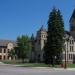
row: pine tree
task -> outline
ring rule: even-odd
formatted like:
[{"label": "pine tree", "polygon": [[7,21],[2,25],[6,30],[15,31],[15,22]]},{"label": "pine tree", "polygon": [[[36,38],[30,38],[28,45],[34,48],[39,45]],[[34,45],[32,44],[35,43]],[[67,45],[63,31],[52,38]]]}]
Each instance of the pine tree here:
[{"label": "pine tree", "polygon": [[33,34],[32,33],[31,39],[32,51],[36,50],[35,49],[34,46],[35,48],[34,44],[35,46],[35,39]]},{"label": "pine tree", "polygon": [[47,31],[48,35],[47,38],[47,42],[44,48],[44,59],[46,64],[50,64],[54,65],[55,62],[60,63],[61,63],[62,57],[61,58],[62,53],[63,43],[64,29],[64,25],[61,13],[59,12],[61,11],[54,8],[53,9],[49,16],[48,23],[48,33]]},{"label": "pine tree", "polygon": [[35,53],[35,39],[33,34],[32,33],[31,40],[31,46],[30,57],[30,62],[35,62],[35,55],[34,57]]}]

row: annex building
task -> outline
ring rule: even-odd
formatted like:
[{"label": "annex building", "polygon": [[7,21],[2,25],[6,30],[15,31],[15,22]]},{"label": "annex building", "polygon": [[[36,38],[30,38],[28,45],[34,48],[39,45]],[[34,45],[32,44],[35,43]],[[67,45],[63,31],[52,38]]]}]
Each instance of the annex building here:
[{"label": "annex building", "polygon": [[15,45],[16,47],[16,42],[11,40],[0,40],[0,60],[11,60],[16,58],[14,57],[9,56],[9,54],[8,54],[13,48],[14,50]]}]

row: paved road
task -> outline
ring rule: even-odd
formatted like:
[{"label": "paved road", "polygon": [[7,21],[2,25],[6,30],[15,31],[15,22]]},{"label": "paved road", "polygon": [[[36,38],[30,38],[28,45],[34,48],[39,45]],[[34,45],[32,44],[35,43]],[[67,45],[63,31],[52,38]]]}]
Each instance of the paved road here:
[{"label": "paved road", "polygon": [[4,64],[0,65],[0,75],[75,75],[75,71],[73,70],[58,70],[52,69],[48,69],[34,68],[30,68],[18,67],[10,65],[2,65]]}]

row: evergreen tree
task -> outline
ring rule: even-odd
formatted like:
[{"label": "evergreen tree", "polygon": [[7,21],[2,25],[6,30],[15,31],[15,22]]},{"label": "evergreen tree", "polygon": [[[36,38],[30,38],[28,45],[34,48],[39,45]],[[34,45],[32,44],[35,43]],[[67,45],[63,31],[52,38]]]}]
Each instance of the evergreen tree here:
[{"label": "evergreen tree", "polygon": [[32,33],[31,39],[32,51],[36,50],[35,49],[34,46],[35,48],[34,44],[35,46],[35,39],[33,34]]},{"label": "evergreen tree", "polygon": [[35,62],[35,55],[34,57],[35,53],[35,39],[33,34],[32,33],[31,40],[31,46],[30,57],[30,62]]},{"label": "evergreen tree", "polygon": [[46,64],[50,64],[54,65],[55,62],[60,63],[61,63],[62,57],[61,58],[62,54],[63,43],[64,29],[64,25],[61,13],[59,12],[61,11],[54,8],[53,9],[49,16],[48,23],[48,33],[47,31],[48,35],[47,38],[47,42],[44,48],[44,59]]}]

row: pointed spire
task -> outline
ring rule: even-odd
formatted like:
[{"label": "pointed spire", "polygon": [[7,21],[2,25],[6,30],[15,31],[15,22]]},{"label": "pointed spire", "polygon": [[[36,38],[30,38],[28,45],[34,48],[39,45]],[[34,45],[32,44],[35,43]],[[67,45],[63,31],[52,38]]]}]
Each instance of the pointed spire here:
[{"label": "pointed spire", "polygon": [[43,24],[40,29],[41,30],[45,29],[44,28]]},{"label": "pointed spire", "polygon": [[40,31],[46,31],[46,30],[43,25],[42,25],[40,29]]},{"label": "pointed spire", "polygon": [[31,39],[32,40],[34,40],[34,34],[32,32]]},{"label": "pointed spire", "polygon": [[72,18],[75,19],[75,8],[73,11],[72,17],[71,15],[70,22]]},{"label": "pointed spire", "polygon": [[72,15],[72,19],[73,17],[75,20],[75,8]]}]

